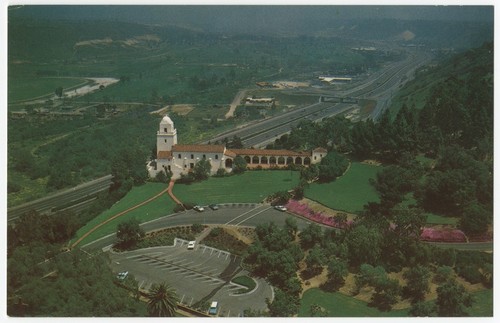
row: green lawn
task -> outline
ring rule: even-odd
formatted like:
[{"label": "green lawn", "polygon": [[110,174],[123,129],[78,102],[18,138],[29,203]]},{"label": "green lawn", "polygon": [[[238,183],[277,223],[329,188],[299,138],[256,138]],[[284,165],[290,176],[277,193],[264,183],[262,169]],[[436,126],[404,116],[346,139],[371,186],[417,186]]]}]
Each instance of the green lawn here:
[{"label": "green lawn", "polygon": [[305,196],[322,204],[333,209],[356,213],[363,210],[363,205],[369,202],[378,202],[379,198],[377,193],[373,186],[369,183],[369,178],[375,178],[376,174],[382,167],[352,162],[349,170],[345,175],[330,183],[313,183],[310,187],[305,190]]},{"label": "green lawn", "polygon": [[[141,222],[146,222],[173,213],[174,203],[166,193],[155,200],[147,204],[121,216],[114,220],[104,225],[92,233],[80,242],[80,246],[99,238],[107,235],[116,232],[116,228],[119,223],[134,217]],[[84,234],[100,223],[113,216],[154,196],[163,190],[167,188],[167,184],[153,183],[146,183],[145,185],[134,187],[123,199],[119,201],[110,208],[89,222],[76,233],[76,237],[73,239],[72,243]]]},{"label": "green lawn", "polygon": [[316,304],[324,308],[328,313],[329,317],[407,317],[407,310],[395,310],[388,312],[382,312],[373,307],[369,307],[367,303],[339,293],[329,293],[317,288],[313,288],[305,292],[302,298],[298,315],[300,317],[311,317],[310,309],[311,305]]},{"label": "green lawn", "polygon": [[493,289],[487,289],[485,290],[473,293],[474,301],[473,306],[466,311],[473,317],[493,317]]},{"label": "green lawn", "polygon": [[212,177],[205,181],[188,185],[184,184],[175,184],[173,191],[174,195],[183,202],[191,202],[204,205],[215,203],[250,203],[261,202],[269,195],[278,191],[289,190],[296,186],[299,182],[299,172],[294,172],[283,170],[263,171],[248,171],[242,174],[220,178]]},{"label": "green lawn", "polygon": [[[174,185],[174,193],[182,202],[192,202],[205,205],[213,203],[259,202],[269,195],[277,191],[288,190],[297,185],[299,181],[299,173],[287,171],[254,171],[222,178],[210,178],[205,181],[189,185],[179,184]],[[116,228],[119,223],[134,217],[141,222],[145,222],[173,213],[174,203],[166,193],[159,198],[143,206],[123,215],[99,228],[80,242],[80,246],[109,234],[116,232]],[[110,208],[89,222],[77,232],[73,242],[100,223],[123,211],[140,203],[154,196],[166,188],[167,184],[153,183],[146,184],[132,189],[125,197]]]}]

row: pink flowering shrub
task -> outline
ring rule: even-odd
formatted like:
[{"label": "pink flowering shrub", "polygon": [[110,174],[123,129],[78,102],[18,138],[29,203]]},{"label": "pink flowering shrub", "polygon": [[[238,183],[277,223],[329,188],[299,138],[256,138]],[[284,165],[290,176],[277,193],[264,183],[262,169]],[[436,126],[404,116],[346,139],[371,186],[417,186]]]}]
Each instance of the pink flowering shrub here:
[{"label": "pink flowering shrub", "polygon": [[442,229],[424,228],[421,234],[420,239],[424,241],[441,242],[465,242],[466,238],[465,234],[460,230],[456,229]]},{"label": "pink flowering shrub", "polygon": [[352,220],[349,220],[345,223],[336,223],[333,217],[326,216],[320,212],[316,212],[309,208],[306,204],[302,204],[295,200],[290,200],[286,205],[287,209],[292,213],[302,216],[314,222],[333,227],[340,228],[344,228],[348,227],[352,224]]},{"label": "pink flowering shrub", "polygon": [[[309,208],[310,207],[295,200],[289,200],[286,206],[289,212],[302,216],[317,223],[337,228],[344,229],[352,225],[352,220],[347,220],[345,224],[337,223],[333,217],[326,216],[320,212],[316,212]],[[424,241],[441,242],[466,242],[466,236],[461,230],[455,229],[447,229],[423,228],[420,239]],[[391,229],[395,228],[395,224],[391,224]]]}]

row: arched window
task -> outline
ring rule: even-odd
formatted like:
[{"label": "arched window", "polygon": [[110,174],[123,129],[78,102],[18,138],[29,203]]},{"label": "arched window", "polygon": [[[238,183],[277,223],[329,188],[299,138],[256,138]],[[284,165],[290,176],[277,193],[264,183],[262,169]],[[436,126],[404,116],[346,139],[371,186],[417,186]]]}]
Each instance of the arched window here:
[{"label": "arched window", "polygon": [[225,162],[225,167],[228,168],[232,168],[233,164],[233,160],[229,158],[227,158]]},{"label": "arched window", "polygon": [[265,156],[264,155],[261,159],[261,164],[268,164],[268,158]]},{"label": "arched window", "polygon": [[276,164],[276,157],[272,156],[271,158],[270,156],[269,163],[272,164]]},{"label": "arched window", "polygon": [[295,160],[295,164],[303,165],[302,164],[302,158],[300,157],[296,157]]},{"label": "arched window", "polygon": [[244,159],[245,160],[247,164],[249,164],[251,160],[249,156],[245,156]]},{"label": "arched window", "polygon": [[304,160],[304,165],[310,165],[311,163],[311,159],[309,157],[305,157]]},{"label": "arched window", "polygon": [[258,156],[254,156],[253,158],[252,156],[252,164],[259,164],[260,161]]},{"label": "arched window", "polygon": [[287,165],[293,164],[294,160],[293,161],[293,157],[287,157],[286,162]]},{"label": "arched window", "polygon": [[280,165],[284,165],[285,163],[285,158],[283,157],[279,157],[278,160],[278,164]]}]

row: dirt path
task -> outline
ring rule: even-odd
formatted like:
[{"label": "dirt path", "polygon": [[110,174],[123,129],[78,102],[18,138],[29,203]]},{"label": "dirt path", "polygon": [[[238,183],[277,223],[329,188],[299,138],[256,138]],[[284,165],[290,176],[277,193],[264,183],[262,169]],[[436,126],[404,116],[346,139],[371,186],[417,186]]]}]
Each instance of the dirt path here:
[{"label": "dirt path", "polygon": [[246,94],[246,90],[240,90],[236,95],[233,101],[230,105],[230,109],[229,110],[226,114],[225,117],[227,119],[234,116],[234,113],[238,105],[240,105],[241,100],[243,99]]},{"label": "dirt path", "polygon": [[175,180],[171,180],[167,189],[168,196],[169,195],[172,199],[172,200],[178,204],[183,204],[172,192],[174,184],[175,184]]}]

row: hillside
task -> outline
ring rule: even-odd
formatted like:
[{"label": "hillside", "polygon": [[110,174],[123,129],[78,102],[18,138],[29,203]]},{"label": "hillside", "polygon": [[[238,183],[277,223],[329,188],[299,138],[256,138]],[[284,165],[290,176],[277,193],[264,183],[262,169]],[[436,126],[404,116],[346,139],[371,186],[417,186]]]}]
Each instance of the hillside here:
[{"label": "hillside", "polygon": [[392,101],[391,111],[393,115],[405,104],[409,107],[414,107],[418,109],[423,108],[436,90],[451,79],[455,79],[464,82],[471,81],[467,84],[462,85],[467,87],[464,91],[469,91],[473,85],[477,85],[477,89],[485,92],[485,99],[493,101],[493,43],[485,43],[483,46],[449,57],[442,58],[438,61],[417,70],[415,78],[398,91]]}]

